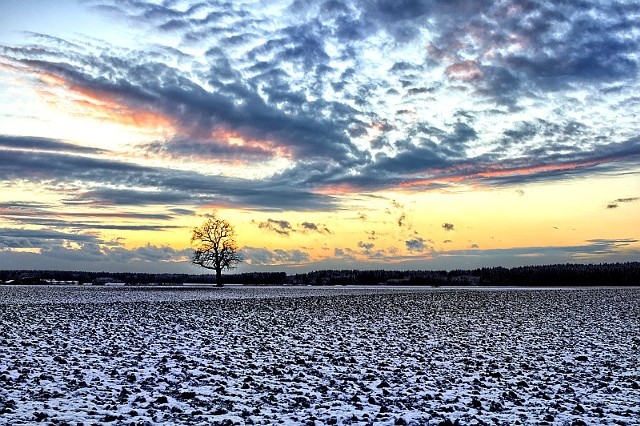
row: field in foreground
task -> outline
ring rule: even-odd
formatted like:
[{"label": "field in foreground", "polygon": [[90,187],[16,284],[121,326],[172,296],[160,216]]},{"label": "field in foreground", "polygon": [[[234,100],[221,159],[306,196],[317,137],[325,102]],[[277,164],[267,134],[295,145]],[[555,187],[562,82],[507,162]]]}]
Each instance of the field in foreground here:
[{"label": "field in foreground", "polygon": [[52,424],[104,423],[123,424],[438,424],[447,419],[466,424],[636,424],[640,416],[640,289],[535,290],[246,288],[158,289],[0,286],[0,424],[30,424],[37,421]]}]

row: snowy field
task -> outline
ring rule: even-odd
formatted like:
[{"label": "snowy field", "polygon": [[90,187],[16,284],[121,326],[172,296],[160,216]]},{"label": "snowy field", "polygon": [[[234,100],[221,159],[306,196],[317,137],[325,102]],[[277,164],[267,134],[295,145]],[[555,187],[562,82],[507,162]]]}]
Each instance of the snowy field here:
[{"label": "snowy field", "polygon": [[336,288],[121,288],[0,286],[0,424],[144,424],[316,424],[392,425],[413,424],[512,425],[640,424],[640,289],[507,290]]}]

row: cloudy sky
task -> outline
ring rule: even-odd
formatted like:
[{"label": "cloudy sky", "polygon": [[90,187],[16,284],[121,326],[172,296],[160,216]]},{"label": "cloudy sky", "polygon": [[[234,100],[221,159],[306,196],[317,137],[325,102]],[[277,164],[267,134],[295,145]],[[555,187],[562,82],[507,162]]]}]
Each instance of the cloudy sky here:
[{"label": "cloudy sky", "polygon": [[330,268],[446,269],[555,263],[632,261],[640,259],[640,78],[640,5],[635,1],[578,1],[574,2],[454,0],[253,1],[101,0],[3,0],[0,38],[0,269],[59,269],[116,271],[201,272],[188,263],[190,230],[212,212],[234,224],[245,261],[239,272],[273,270],[294,272]]}]

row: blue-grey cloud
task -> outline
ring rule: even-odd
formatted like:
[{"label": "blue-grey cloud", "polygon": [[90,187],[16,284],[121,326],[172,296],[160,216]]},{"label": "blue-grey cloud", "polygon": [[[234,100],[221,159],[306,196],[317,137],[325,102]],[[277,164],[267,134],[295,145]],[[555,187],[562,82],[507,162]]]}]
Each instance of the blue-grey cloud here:
[{"label": "blue-grey cloud", "polygon": [[421,253],[427,250],[428,246],[427,247],[427,242],[424,238],[420,237],[416,237],[406,241],[405,242],[406,247],[409,252],[416,252]]},{"label": "blue-grey cloud", "polygon": [[279,249],[271,250],[264,248],[259,248],[246,246],[241,249],[243,257],[248,264],[254,266],[283,265],[281,266],[296,265],[306,263],[309,261],[309,255],[305,252],[297,249],[291,250],[285,250]]},{"label": "blue-grey cloud", "polygon": [[352,249],[344,248],[346,249],[340,248],[335,248],[333,253],[334,257],[342,261],[344,261],[351,262],[356,260],[355,254],[353,250]]},{"label": "blue-grey cloud", "polygon": [[0,247],[17,248],[44,248],[52,242],[73,242],[78,243],[99,242],[98,238],[94,235],[90,233],[81,233],[63,232],[49,229],[35,230],[24,229],[4,228],[0,236]]},{"label": "blue-grey cloud", "polygon": [[[639,241],[633,238],[624,238],[622,239],[594,239],[586,241],[584,245],[566,246],[532,247],[512,248],[490,249],[454,250],[443,252],[439,252],[437,256],[467,256],[498,259],[509,256],[515,256],[523,258],[531,258],[533,263],[542,263],[547,262],[555,256],[560,256],[564,259],[572,259],[575,261],[582,261],[604,255],[618,255],[625,257],[625,248]],[[637,250],[633,250],[627,254],[630,256],[637,255]]]},{"label": "blue-grey cloud", "polygon": [[325,226],[310,222],[304,222],[300,225],[302,228],[302,232],[316,232],[322,234],[331,234],[332,232]]},{"label": "blue-grey cloud", "polygon": [[257,226],[261,229],[277,233],[277,234],[282,235],[288,236],[293,230],[292,226],[291,226],[290,222],[283,220],[275,220],[270,218],[265,221],[257,223]]},{"label": "blue-grey cloud", "polygon": [[0,148],[19,150],[51,151],[56,152],[66,152],[80,154],[95,154],[93,155],[104,153],[103,150],[65,142],[54,139],[38,137],[4,135],[0,135]]},{"label": "blue-grey cloud", "polygon": [[[75,231],[82,230],[107,230],[130,231],[159,231],[173,229],[179,229],[182,227],[171,225],[166,225],[158,224],[154,225],[150,224],[145,225],[140,224],[113,223],[93,221],[77,221],[46,218],[30,217],[15,217],[10,217],[12,222],[19,224],[23,224],[39,226],[47,228],[70,229]],[[60,239],[63,239],[62,234]],[[2,214],[1,217],[6,215]]]},{"label": "blue-grey cloud", "polygon": [[606,208],[609,209],[614,209],[619,207],[619,204],[624,203],[631,203],[640,200],[640,197],[629,197],[625,198],[619,198],[607,204]]},{"label": "blue-grey cloud", "polygon": [[75,182],[82,181],[87,186],[86,190],[69,190],[66,202],[72,204],[85,204],[91,202],[98,204],[130,206],[167,204],[203,204],[215,201],[222,205],[232,206],[236,205],[277,210],[304,210],[329,206],[333,203],[332,197],[270,184],[266,182],[255,182],[251,180],[218,176],[214,178],[208,175],[171,169],[147,167],[128,162],[107,159],[73,155],[68,153],[49,152],[41,151],[36,154],[31,152],[7,150],[0,157],[0,179],[8,181],[15,180],[24,180],[32,182],[66,184],[76,187]]},{"label": "blue-grey cloud", "polygon": [[[172,220],[176,214],[146,213],[119,210],[115,211],[99,211],[81,210],[77,211],[71,210],[62,205],[33,202],[2,202],[0,206],[0,219],[4,220],[7,226],[36,226],[42,229],[52,229],[77,232],[85,230],[149,231],[157,231],[180,228],[174,225],[167,225],[166,222]],[[67,234],[62,232],[59,239],[64,240]],[[192,214],[190,210],[183,214]]]},{"label": "blue-grey cloud", "polygon": [[[72,248],[67,244],[70,239],[61,241],[54,239],[47,241],[37,241],[35,246],[18,245],[19,248],[39,248],[39,253],[8,251],[3,250],[8,247],[0,240],[0,269],[20,269],[31,270],[35,268],[51,270],[77,270],[119,272],[166,272],[168,269],[185,273],[192,273],[196,272],[184,261],[191,256],[191,250],[178,250],[165,246],[153,246],[149,245],[134,249],[127,249],[117,244],[110,244],[106,245],[101,242],[88,240],[80,241],[74,240],[76,247]],[[32,238],[28,234],[24,238]]]}]

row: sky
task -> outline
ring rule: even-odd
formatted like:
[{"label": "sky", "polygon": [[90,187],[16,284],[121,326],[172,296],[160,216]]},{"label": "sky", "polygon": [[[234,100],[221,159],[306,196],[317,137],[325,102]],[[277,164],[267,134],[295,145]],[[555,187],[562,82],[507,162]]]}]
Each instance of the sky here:
[{"label": "sky", "polygon": [[45,269],[195,273],[206,272],[189,263],[191,230],[212,213],[234,225],[244,262],[235,272],[273,271],[301,272],[324,269],[455,269],[564,263],[640,261],[640,30],[640,4],[634,1],[413,0],[291,1],[66,0],[3,0],[0,29],[0,269]]}]

